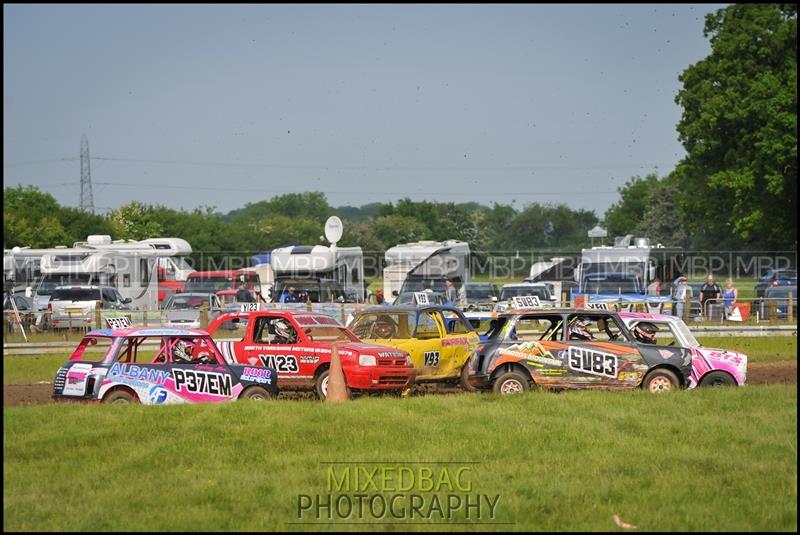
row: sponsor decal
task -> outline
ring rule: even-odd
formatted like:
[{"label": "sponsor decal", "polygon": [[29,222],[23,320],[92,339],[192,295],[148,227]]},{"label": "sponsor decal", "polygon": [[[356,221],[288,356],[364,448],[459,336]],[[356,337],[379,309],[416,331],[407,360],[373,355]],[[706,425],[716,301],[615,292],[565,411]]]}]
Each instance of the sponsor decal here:
[{"label": "sponsor decal", "polygon": [[173,368],[172,372],[174,379],[176,391],[180,392],[185,391],[191,393],[206,394],[218,396],[231,397],[232,383],[231,375],[212,372],[204,372],[177,368]]},{"label": "sponsor decal", "polygon": [[299,373],[299,367],[297,357],[293,355],[271,354],[264,355],[257,355],[263,366],[273,368],[280,373]]},{"label": "sponsor decal", "polygon": [[616,355],[599,351],[593,349],[577,347],[569,347],[569,368],[577,371],[594,375],[610,377],[616,377],[618,368],[618,359]]},{"label": "sponsor decal", "polygon": [[566,370],[562,369],[548,368],[542,368],[537,373],[542,376],[561,376],[565,374]]},{"label": "sponsor decal", "polygon": [[608,304],[609,303],[588,303],[586,307],[588,309],[607,310],[609,309]]},{"label": "sponsor decal", "polygon": [[320,359],[320,357],[316,356],[310,356],[306,355],[300,357],[300,363],[303,364],[312,364],[317,363]]},{"label": "sponsor decal", "polygon": [[152,404],[163,404],[167,400],[168,392],[166,389],[161,386],[157,385],[153,385],[149,390],[147,400]]},{"label": "sponsor decal", "polygon": [[441,342],[443,347],[456,346],[467,346],[469,342],[468,338],[464,337],[460,337],[458,338],[443,338]]},{"label": "sponsor decal", "polygon": [[92,369],[92,364],[84,364],[74,364],[67,372],[64,386],[62,390],[62,395],[69,396],[82,396],[85,394],[86,386],[86,381]]},{"label": "sponsor decal", "polygon": [[661,357],[666,360],[667,360],[674,356],[674,353],[666,349],[659,349],[658,352]]},{"label": "sponsor decal", "polygon": [[244,369],[241,376],[241,380],[256,382],[264,384],[271,384],[272,380],[272,370],[265,368],[251,368],[249,367]]},{"label": "sponsor decal", "polygon": [[643,374],[639,372],[619,372],[618,379],[625,382],[638,383],[642,378]]},{"label": "sponsor decal", "polygon": [[405,356],[403,353],[394,351],[379,351],[378,354],[379,357],[390,358],[401,358]]},{"label": "sponsor decal", "polygon": [[507,348],[499,350],[499,354],[506,355],[527,360],[527,361],[542,364],[556,366],[562,366],[562,360],[557,359],[537,341],[533,341],[512,345]]},{"label": "sponsor decal", "polygon": [[164,370],[135,365],[115,363],[109,371],[108,376],[111,379],[120,382],[127,382],[123,379],[135,380],[140,386],[145,386],[146,383],[164,384],[170,373]]}]

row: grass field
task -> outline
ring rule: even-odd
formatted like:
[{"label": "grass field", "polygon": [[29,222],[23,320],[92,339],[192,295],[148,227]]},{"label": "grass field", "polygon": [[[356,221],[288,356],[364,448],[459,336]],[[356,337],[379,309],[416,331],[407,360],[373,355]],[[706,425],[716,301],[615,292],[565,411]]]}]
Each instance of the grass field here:
[{"label": "grass field", "polygon": [[[748,355],[750,362],[765,362],[788,361],[797,360],[797,338],[789,336],[776,336],[774,337],[705,337],[698,339],[701,343],[709,347],[737,350]],[[52,381],[57,370],[69,357],[68,353],[57,355],[35,356],[4,356],[3,361],[3,384],[30,384],[42,381]]]},{"label": "grass field", "polygon": [[[500,495],[494,520],[484,513],[477,527],[484,530],[616,530],[613,514],[644,530],[797,530],[797,393],[794,385],[736,389],[711,389],[654,396],[644,392],[537,392],[522,396],[429,396],[409,399],[365,398],[337,405],[303,401],[240,402],[225,405],[149,406],[97,406],[51,405],[4,407],[4,530],[233,530],[472,529],[470,524],[407,525],[408,515],[384,521],[400,523],[362,526],[342,522],[375,521],[373,516],[334,518],[333,524],[299,524],[298,495],[328,494],[326,474],[332,462],[364,467],[431,466],[469,467],[471,494]],[[457,511],[451,522],[465,522],[464,511]],[[428,501],[433,495],[414,489]]]}]

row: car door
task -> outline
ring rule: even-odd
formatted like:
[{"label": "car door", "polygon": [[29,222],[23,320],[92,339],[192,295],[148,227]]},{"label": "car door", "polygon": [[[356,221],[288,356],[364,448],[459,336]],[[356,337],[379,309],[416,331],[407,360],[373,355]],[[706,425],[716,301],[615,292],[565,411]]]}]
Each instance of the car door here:
[{"label": "car door", "polygon": [[444,320],[444,324],[447,328],[441,342],[443,362],[441,369],[441,376],[457,377],[474,349],[480,341],[478,335],[471,326],[466,318],[459,312],[452,310],[443,312],[449,316]]},{"label": "car door", "polygon": [[[639,385],[649,367],[639,350],[638,345],[628,338],[627,331],[620,324],[614,314],[595,312],[589,313],[569,314],[568,321],[565,361],[567,370],[566,381],[570,386],[581,387],[631,388]],[[576,324],[582,320],[587,320],[591,323],[587,331],[591,339],[581,339],[576,336]],[[600,320],[605,321],[612,333],[611,337],[607,330],[601,327]]]},{"label": "car door", "polygon": [[435,310],[422,310],[418,312],[416,329],[413,335],[414,341],[410,350],[412,360],[417,371],[417,380],[435,378],[441,375],[442,355],[441,339],[445,332],[440,313]]},{"label": "car door", "polygon": [[[249,330],[250,335],[240,345],[247,358],[247,362],[253,365],[270,367],[276,370],[280,384],[290,386],[307,386],[313,382],[316,369],[322,359],[315,359],[307,358],[310,351],[304,334],[295,323],[286,317],[272,314],[259,314],[251,323]],[[276,322],[283,322],[289,325],[296,341],[291,344],[279,343],[276,339]]]}]

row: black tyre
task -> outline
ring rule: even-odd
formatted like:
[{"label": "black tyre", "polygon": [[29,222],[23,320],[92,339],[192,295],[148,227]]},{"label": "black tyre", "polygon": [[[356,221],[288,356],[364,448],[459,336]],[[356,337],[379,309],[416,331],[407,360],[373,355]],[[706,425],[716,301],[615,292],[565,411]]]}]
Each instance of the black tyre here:
[{"label": "black tyre", "polygon": [[329,369],[324,369],[317,377],[315,384],[315,388],[318,398],[323,400],[327,398],[327,392],[329,380]]},{"label": "black tyre", "polygon": [[706,387],[723,386],[736,386],[736,379],[728,373],[721,371],[713,371],[703,376],[698,386]]},{"label": "black tyre", "polygon": [[510,371],[498,376],[493,383],[493,391],[502,394],[513,394],[527,392],[530,388],[530,383],[528,379],[518,372]]},{"label": "black tyre", "polygon": [[105,396],[102,403],[109,404],[133,404],[139,402],[138,398],[134,395],[124,390],[116,390]]},{"label": "black tyre", "polygon": [[250,386],[245,389],[240,396],[239,399],[261,400],[265,400],[270,399],[274,397],[266,388],[259,386]]},{"label": "black tyre", "polygon": [[470,384],[468,378],[469,380],[469,368],[468,363],[465,363],[461,370],[459,382],[460,387],[464,390],[470,392],[474,392],[478,390]]},{"label": "black tyre", "polygon": [[642,384],[642,388],[652,393],[656,393],[677,390],[680,386],[680,381],[675,373],[666,369],[657,369],[651,371],[646,375]]}]

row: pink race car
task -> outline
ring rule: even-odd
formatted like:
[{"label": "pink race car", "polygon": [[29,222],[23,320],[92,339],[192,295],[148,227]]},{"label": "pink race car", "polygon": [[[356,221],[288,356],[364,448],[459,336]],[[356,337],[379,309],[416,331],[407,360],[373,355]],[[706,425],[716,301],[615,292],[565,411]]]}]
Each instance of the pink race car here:
[{"label": "pink race car", "polygon": [[652,340],[639,340],[648,343],[653,343],[657,345],[676,345],[690,349],[692,353],[692,367],[689,388],[700,386],[742,386],[746,384],[747,356],[735,351],[702,347],[686,325],[679,317],[657,314],[620,312],[619,316],[636,337],[644,331],[649,331]]}]

